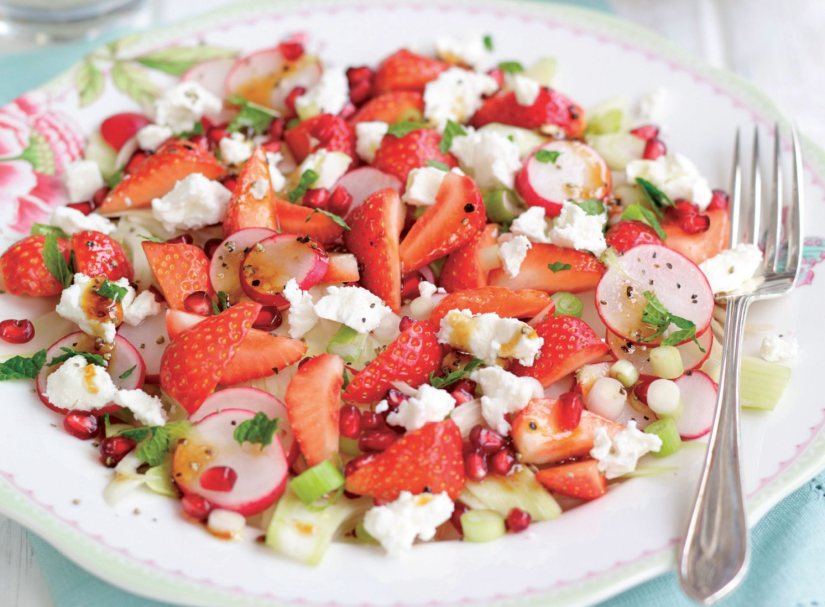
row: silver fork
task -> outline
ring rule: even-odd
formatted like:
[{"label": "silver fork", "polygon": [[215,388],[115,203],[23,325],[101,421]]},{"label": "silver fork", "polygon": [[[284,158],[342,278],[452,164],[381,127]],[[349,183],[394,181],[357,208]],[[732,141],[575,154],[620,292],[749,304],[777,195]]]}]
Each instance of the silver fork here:
[{"label": "silver fork", "polygon": [[[739,379],[742,339],[748,308],[753,301],[784,295],[792,289],[801,265],[803,242],[803,175],[801,149],[796,131],[792,129],[792,163],[790,196],[785,196],[780,130],[778,123],[774,129],[773,180],[769,201],[764,210],[760,161],[759,128],[755,128],[752,156],[752,167],[749,196],[743,196],[743,173],[740,157],[740,134],[737,129],[734,150],[731,207],[731,246],[741,243],[764,244],[764,281],[751,293],[728,296],[719,384],[720,388],[706,457],[694,505],[679,556],[679,579],[684,592],[704,605],[712,604],[736,588],[746,573],[749,557],[749,538],[740,472],[739,439]],[[746,221],[742,220],[742,211],[747,212]]]}]

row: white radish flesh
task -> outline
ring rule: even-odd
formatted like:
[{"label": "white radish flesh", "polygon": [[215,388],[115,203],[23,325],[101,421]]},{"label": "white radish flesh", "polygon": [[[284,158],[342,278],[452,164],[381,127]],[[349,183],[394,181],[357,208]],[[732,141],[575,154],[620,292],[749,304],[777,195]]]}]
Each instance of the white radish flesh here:
[{"label": "white radish flesh", "polygon": [[[649,346],[642,344],[637,344],[608,331],[606,341],[612,352],[618,359],[630,361],[642,375],[654,375],[650,360],[650,351],[656,346]],[[710,355],[714,341],[712,331],[706,330],[697,337],[698,344],[692,340],[677,346],[681,356],[684,368],[688,370],[700,367]]]},{"label": "white radish flesh", "polygon": [[713,422],[718,390],[717,386],[708,375],[701,371],[690,371],[675,381],[681,396],[682,412],[676,421],[677,428],[681,437],[686,440],[699,438],[710,432]]},{"label": "white radish flesh", "polygon": [[170,340],[166,327],[165,312],[147,318],[137,326],[122,324],[118,330],[118,334],[128,340],[139,352],[146,367],[146,382],[157,384],[161,358]]},{"label": "white radish flesh", "polygon": [[224,86],[224,95],[228,96],[241,93],[246,88],[266,78],[273,78],[272,86],[276,83],[276,79],[282,71],[286,61],[279,47],[264,49],[237,59],[233,63],[226,75]]},{"label": "white radish flesh", "polygon": [[[181,80],[196,82],[219,98],[223,98],[225,94],[224,86],[229,73],[237,60],[230,58],[215,58],[198,64],[188,70],[182,75]],[[224,108],[216,114],[207,116],[214,122],[220,124],[228,121],[235,112]]]},{"label": "white radish flesh", "polygon": [[258,242],[276,234],[276,232],[267,228],[247,228],[238,231],[228,237],[216,248],[211,260],[209,276],[212,287],[215,292],[225,292],[230,303],[235,303],[247,299],[240,282],[239,274],[241,262],[248,251]]},{"label": "white radish flesh", "polygon": [[388,188],[400,191],[402,183],[397,178],[372,167],[361,167],[345,174],[336,183],[335,187],[343,187],[353,197],[348,212],[350,214],[363,203],[366,198],[377,191]]}]

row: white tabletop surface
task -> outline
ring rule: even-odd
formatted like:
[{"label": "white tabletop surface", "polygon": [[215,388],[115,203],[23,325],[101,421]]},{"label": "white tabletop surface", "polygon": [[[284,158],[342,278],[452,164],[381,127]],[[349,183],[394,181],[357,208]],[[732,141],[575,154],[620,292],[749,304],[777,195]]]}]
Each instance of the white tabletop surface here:
[{"label": "white tabletop surface", "polygon": [[[748,78],[769,94],[797,123],[801,130],[819,144],[825,146],[825,121],[823,117],[822,95],[825,91],[825,40],[821,37],[825,28],[825,3],[820,0],[794,0],[790,2],[771,2],[757,0],[608,0],[616,13],[653,29],[683,48],[703,58],[713,65],[727,68]],[[41,573],[23,529],[0,515],[0,607],[50,607],[52,603]],[[156,0],[152,10],[152,19],[160,24],[231,3],[226,0],[200,0],[196,2],[164,2]]]}]

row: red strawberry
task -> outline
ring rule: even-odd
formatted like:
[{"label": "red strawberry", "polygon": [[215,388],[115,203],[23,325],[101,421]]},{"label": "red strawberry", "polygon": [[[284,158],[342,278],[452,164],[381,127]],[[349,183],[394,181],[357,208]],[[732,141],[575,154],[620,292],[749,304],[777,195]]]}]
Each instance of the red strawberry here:
[{"label": "red strawberry", "polygon": [[76,271],[92,277],[104,276],[108,279],[113,281],[123,277],[131,280],[133,276],[133,270],[129,260],[121,245],[116,241],[108,236],[96,231],[84,231],[71,236],[71,247],[74,254]]},{"label": "red strawberry", "polygon": [[666,245],[691,259],[694,263],[698,264],[715,255],[728,246],[729,236],[729,217],[727,209],[705,211],[710,220],[709,228],[705,231],[694,234],[686,234],[677,222],[667,222],[663,224],[663,228],[667,235]]},{"label": "red strawberry", "polygon": [[399,91],[382,94],[372,99],[362,106],[350,119],[350,123],[354,125],[360,122],[371,121],[381,121],[391,124],[404,121],[417,122],[422,120],[424,106],[423,97],[420,93],[408,91]]},{"label": "red strawberry", "polygon": [[189,294],[199,291],[211,293],[211,287],[209,279],[209,271],[210,261],[202,249],[194,245],[181,243],[156,243],[147,241],[142,244],[144,252],[157,281],[161,291],[170,307],[177,310],[185,310],[184,301]]},{"label": "red strawberry", "polygon": [[550,244],[538,243],[530,248],[517,277],[509,277],[502,268],[490,272],[489,281],[491,285],[503,286],[515,289],[531,288],[544,290],[552,293],[557,291],[580,292],[595,288],[605,270],[603,265],[590,253],[579,251]]},{"label": "red strawberry", "polygon": [[429,160],[443,163],[450,167],[457,166],[455,158],[451,155],[442,153],[439,148],[441,140],[441,135],[432,129],[417,129],[401,137],[385,136],[375,155],[373,166],[382,171],[393,175],[401,181],[402,185],[406,184],[408,174],[413,169],[425,166]]},{"label": "red strawberry", "polygon": [[374,77],[374,89],[377,94],[393,91],[413,91],[422,92],[427,83],[437,78],[439,74],[449,67],[446,63],[432,58],[416,54],[406,49],[402,49],[386,58],[379,66]]},{"label": "red strawberry", "polygon": [[[60,294],[64,286],[48,271],[43,258],[45,236],[33,236],[26,237],[12,245],[0,258],[0,273],[3,283],[0,287],[10,293],[18,295],[43,296],[48,296]],[[70,245],[68,240],[57,238],[58,249],[68,264],[70,257]]]},{"label": "red strawberry", "polygon": [[347,154],[352,158],[356,158],[355,147],[355,136],[353,128],[342,118],[328,114],[322,114],[308,119],[285,131],[284,138],[297,162],[302,162],[309,154],[322,148],[332,151],[339,151]]},{"label": "red strawberry", "polygon": [[539,470],[536,474],[536,479],[548,490],[568,496],[584,500],[592,500],[605,495],[607,488],[607,483],[605,478],[598,468],[598,462],[594,460],[587,460]]},{"label": "red strawberry", "polygon": [[398,312],[401,304],[401,278],[399,256],[399,238],[403,223],[404,209],[398,194],[395,190],[389,188],[373,193],[363,203],[348,216],[350,230],[344,233],[344,242],[348,249],[356,256],[362,269],[360,282],[363,286],[382,298],[393,311]]},{"label": "red strawberry", "polygon": [[98,210],[101,214],[117,214],[123,210],[149,207],[153,199],[161,197],[168,193],[178,181],[193,173],[200,173],[211,179],[220,179],[226,174],[225,169],[212,154],[197,144],[181,140],[169,140],[160,147],[157,152],[144,160],[109,192]]},{"label": "red strawberry", "polygon": [[636,246],[643,244],[662,244],[662,241],[653,228],[639,221],[624,220],[617,223],[610,227],[605,236],[608,245],[614,248],[617,252],[622,253]]},{"label": "red strawberry", "polygon": [[557,91],[543,87],[535,102],[529,106],[519,105],[514,92],[502,92],[486,100],[482,106],[471,119],[472,126],[480,127],[490,123],[501,123],[529,129],[538,129],[546,125],[554,125],[562,129],[568,138],[579,138],[582,134],[585,126],[584,111],[581,107]]},{"label": "red strawberry", "polygon": [[285,401],[290,425],[301,451],[309,466],[313,466],[337,455],[339,438],[339,412],[341,404],[340,390],[343,384],[344,361],[334,354],[322,354],[302,364],[288,386],[285,395]]},{"label": "red strawberry", "polygon": [[138,113],[125,112],[112,115],[107,118],[101,123],[100,132],[102,137],[115,151],[119,151],[127,141],[136,135],[139,130],[151,122],[145,115]]},{"label": "red strawberry", "polygon": [[546,387],[583,366],[596,360],[608,352],[608,346],[593,330],[587,323],[580,319],[570,316],[551,316],[536,325],[534,330],[545,341],[532,367],[526,367],[516,362],[511,370],[515,375],[535,377]]},{"label": "red strawberry", "polygon": [[475,314],[486,313],[495,313],[502,317],[525,318],[532,318],[553,302],[549,295],[543,291],[528,289],[517,291],[501,287],[488,286],[475,289],[470,289],[453,292],[442,299],[432,312],[430,318],[431,322],[438,325],[443,317],[452,309],[467,309]]},{"label": "red strawberry", "polygon": [[354,376],[344,392],[343,398],[348,403],[369,404],[379,401],[392,386],[393,381],[403,381],[415,388],[427,381],[430,373],[438,370],[441,363],[441,349],[433,325],[426,322],[413,322],[382,352],[362,370]]},{"label": "red strawberry", "polygon": [[[448,256],[440,274],[440,285],[449,292],[486,286],[491,268],[485,261],[486,257],[483,252],[496,244],[499,228],[497,224],[489,224],[474,236],[464,245]],[[494,259],[496,266],[500,263],[496,252]]]},{"label": "red strawberry", "polygon": [[261,309],[261,305],[254,302],[241,302],[217,315],[206,318],[192,328],[185,331],[172,341],[163,353],[160,365],[160,386],[167,395],[176,401],[190,414],[197,410],[205,398],[214,391],[228,362],[233,358],[239,345],[243,341]]},{"label": "red strawberry", "polygon": [[463,489],[465,481],[461,434],[457,425],[451,419],[440,422],[431,422],[419,429],[408,433],[395,442],[383,452],[376,455],[346,478],[346,491],[359,495],[367,495],[379,500],[389,501],[397,499],[402,491],[408,491],[414,494],[446,492],[451,499],[456,499]]},{"label": "red strawberry", "polygon": [[[269,168],[265,153],[261,148],[256,148],[253,154],[243,167],[237,178],[232,197],[223,220],[224,235],[227,236],[243,228],[259,227],[275,229],[277,223],[275,208],[273,204],[274,196],[271,185]],[[264,184],[264,196],[256,196],[259,182]]]},{"label": "red strawberry", "polygon": [[282,232],[301,235],[307,235],[324,245],[331,243],[338,239],[344,231],[342,227],[334,222],[331,218],[310,208],[291,203],[274,196],[274,208],[279,227]]},{"label": "red strawberry", "polygon": [[448,173],[443,180],[436,196],[436,201],[414,224],[401,243],[399,251],[403,273],[407,273],[422,267],[460,248],[484,228],[486,220],[486,211],[480,194],[472,179],[466,176]]}]

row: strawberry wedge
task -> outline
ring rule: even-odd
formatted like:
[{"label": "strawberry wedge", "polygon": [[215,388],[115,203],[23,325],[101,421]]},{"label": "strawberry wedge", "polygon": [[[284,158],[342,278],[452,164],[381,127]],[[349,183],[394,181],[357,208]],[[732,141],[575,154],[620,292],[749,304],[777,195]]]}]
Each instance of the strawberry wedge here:
[{"label": "strawberry wedge", "polygon": [[514,289],[540,289],[551,293],[559,291],[571,292],[575,293],[592,289],[596,287],[605,270],[604,266],[590,253],[579,251],[550,244],[534,244],[528,252],[517,276],[511,277],[502,269],[491,271],[489,279],[489,284]]},{"label": "strawberry wedge", "polygon": [[271,183],[268,163],[264,151],[258,147],[246,163],[238,176],[237,183],[223,220],[224,235],[228,236],[243,228],[266,228],[274,230],[277,224],[276,210],[273,204],[274,196]]},{"label": "strawberry wedge", "polygon": [[442,299],[432,312],[429,320],[437,325],[444,316],[452,309],[469,309],[473,314],[494,313],[502,317],[523,318],[532,318],[554,302],[549,295],[543,291],[529,289],[519,290],[512,290],[507,288],[490,286],[453,292]]}]

